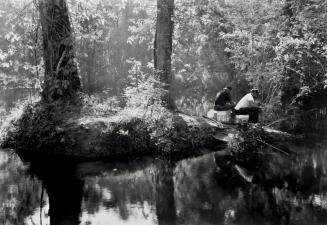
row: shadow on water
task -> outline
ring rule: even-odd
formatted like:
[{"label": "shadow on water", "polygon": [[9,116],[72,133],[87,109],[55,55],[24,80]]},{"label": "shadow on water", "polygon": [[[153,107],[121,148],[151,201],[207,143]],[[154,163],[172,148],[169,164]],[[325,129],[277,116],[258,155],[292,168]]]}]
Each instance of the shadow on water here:
[{"label": "shadow on water", "polygon": [[286,163],[285,158],[273,157],[262,171],[258,171],[256,181],[251,183],[234,171],[227,173],[218,166],[214,159],[214,153],[173,163],[159,159],[149,158],[128,163],[88,162],[81,163],[65,161],[48,160],[34,161],[27,164],[20,161],[18,157],[0,151],[0,224],[27,224],[74,225],[131,224],[135,225],[158,224],[166,225],[183,224],[228,224],[239,225],[274,224],[321,225],[327,223],[327,150],[323,144],[314,149],[303,146],[296,149],[300,156],[293,159],[288,158]]}]

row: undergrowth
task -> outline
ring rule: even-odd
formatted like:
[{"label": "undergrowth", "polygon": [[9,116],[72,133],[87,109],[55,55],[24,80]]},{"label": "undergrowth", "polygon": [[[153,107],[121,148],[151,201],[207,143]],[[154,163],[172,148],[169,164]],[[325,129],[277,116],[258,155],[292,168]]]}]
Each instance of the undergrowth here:
[{"label": "undergrowth", "polygon": [[98,95],[89,96],[81,94],[76,101],[57,101],[49,103],[40,101],[21,104],[14,108],[1,128],[1,141],[2,147],[8,147],[17,149],[24,148],[42,151],[63,151],[67,152],[77,148],[81,149],[87,145],[88,151],[101,151],[98,149],[108,149],[112,152],[117,153],[121,151],[129,152],[133,151],[138,152],[144,152],[150,149],[158,148],[157,143],[161,136],[169,131],[172,126],[172,114],[161,105],[161,94],[163,90],[158,84],[155,79],[150,78],[137,87],[126,90],[125,96],[126,106],[122,109],[116,97],[106,97]]},{"label": "undergrowth", "polygon": [[3,130],[2,146],[23,150],[31,150],[35,152],[53,152],[59,154],[94,156],[157,154],[169,154],[173,152],[196,152],[201,148],[210,146],[215,148],[222,143],[216,143],[215,139],[210,135],[210,131],[205,128],[194,126],[190,126],[175,113],[163,107],[162,98],[166,91],[154,76],[148,76],[135,86],[129,86],[124,93],[125,107],[122,107],[116,97],[109,97],[98,95],[87,96],[82,94],[73,101],[57,101],[49,103],[40,101],[28,104],[21,104],[17,109],[13,110],[13,116],[8,120],[7,125]]},{"label": "undergrowth", "polygon": [[239,131],[232,140],[229,144],[233,158],[238,164],[243,165],[248,168],[252,170],[257,170],[269,164],[268,162],[277,156],[284,157],[290,157],[294,153],[290,151],[283,139],[282,135],[275,134],[266,132],[262,126],[258,126],[246,124],[239,127]]}]

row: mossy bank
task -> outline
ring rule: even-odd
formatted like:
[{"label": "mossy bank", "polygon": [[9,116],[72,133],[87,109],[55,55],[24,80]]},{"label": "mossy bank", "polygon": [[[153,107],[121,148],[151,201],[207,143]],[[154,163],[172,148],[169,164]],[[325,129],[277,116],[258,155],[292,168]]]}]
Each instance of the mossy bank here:
[{"label": "mossy bank", "polygon": [[146,119],[139,116],[121,116],[119,112],[113,112],[102,115],[86,113],[85,107],[83,107],[79,104],[64,103],[60,102],[49,104],[39,102],[26,107],[20,119],[14,122],[8,131],[2,143],[2,147],[15,149],[19,154],[30,155],[40,155],[73,157],[93,159],[98,158],[122,158],[149,155],[166,155],[177,157],[181,157],[201,154],[204,150],[209,151],[215,151],[226,145],[225,141],[214,138],[214,134],[225,129],[223,126],[219,126],[207,123],[203,118],[189,116],[182,113],[172,112],[167,117],[151,120],[151,123]]}]

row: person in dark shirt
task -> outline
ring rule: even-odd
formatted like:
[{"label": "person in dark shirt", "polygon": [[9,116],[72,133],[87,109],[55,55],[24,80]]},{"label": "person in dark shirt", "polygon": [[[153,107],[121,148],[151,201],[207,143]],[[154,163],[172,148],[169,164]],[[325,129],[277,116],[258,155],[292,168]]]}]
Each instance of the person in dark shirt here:
[{"label": "person in dark shirt", "polygon": [[233,89],[229,86],[227,86],[220,92],[218,92],[216,96],[214,110],[219,111],[225,111],[234,109],[235,105],[232,101],[231,93],[229,92]]}]

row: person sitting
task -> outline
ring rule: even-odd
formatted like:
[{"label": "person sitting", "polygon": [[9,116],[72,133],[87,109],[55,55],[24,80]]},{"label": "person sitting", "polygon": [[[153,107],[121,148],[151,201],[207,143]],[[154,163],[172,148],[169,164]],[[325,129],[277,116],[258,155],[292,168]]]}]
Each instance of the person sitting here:
[{"label": "person sitting", "polygon": [[251,123],[256,123],[258,122],[260,109],[259,104],[257,100],[258,99],[259,91],[258,89],[253,89],[249,92],[251,93],[246,94],[237,104],[235,107],[235,112],[234,110],[235,115],[249,115],[249,119],[248,122]]},{"label": "person sitting", "polygon": [[230,91],[233,89],[229,86],[227,86],[220,92],[218,92],[216,96],[214,110],[219,111],[225,111],[234,109],[235,105],[232,101],[231,95]]}]

